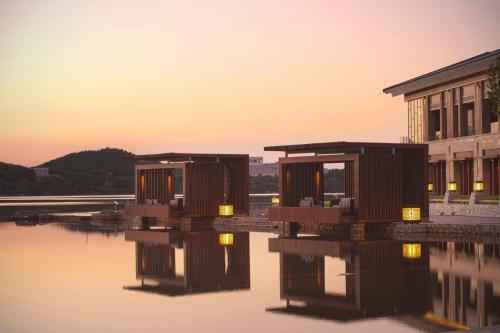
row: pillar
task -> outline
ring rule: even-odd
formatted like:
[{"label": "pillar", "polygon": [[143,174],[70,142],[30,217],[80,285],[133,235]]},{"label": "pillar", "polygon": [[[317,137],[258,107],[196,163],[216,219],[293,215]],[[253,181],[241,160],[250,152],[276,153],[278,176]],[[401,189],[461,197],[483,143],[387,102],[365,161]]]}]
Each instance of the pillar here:
[{"label": "pillar", "polygon": [[422,121],[423,139],[424,143],[429,141],[429,121],[428,123],[429,112],[428,107],[429,103],[428,99],[430,98],[427,96],[422,98]]},{"label": "pillar", "polygon": [[478,82],[474,84],[474,119],[475,134],[478,135],[483,134],[483,97],[482,99],[483,94],[482,83]]},{"label": "pillar", "polygon": [[447,100],[447,134],[446,138],[452,138],[456,136],[456,134],[454,128],[454,123],[455,119],[454,114],[454,98],[453,89],[449,89],[447,95],[446,94]]},{"label": "pillar", "polygon": [[462,90],[459,86],[459,88],[456,88],[456,92],[458,101],[457,106],[458,111],[457,113],[458,133],[458,137],[461,137],[465,135],[464,130],[464,125],[463,123],[464,119],[462,115]]},{"label": "pillar", "polygon": [[446,139],[447,137],[447,116],[445,113],[445,109],[444,104],[445,106],[445,100],[447,95],[446,92],[441,92],[440,95],[440,125],[441,139]]}]

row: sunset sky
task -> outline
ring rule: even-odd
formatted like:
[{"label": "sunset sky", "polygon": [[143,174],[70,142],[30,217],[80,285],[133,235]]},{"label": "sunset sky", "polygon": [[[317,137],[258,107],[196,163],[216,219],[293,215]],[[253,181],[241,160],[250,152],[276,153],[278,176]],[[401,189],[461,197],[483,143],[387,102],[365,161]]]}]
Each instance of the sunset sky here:
[{"label": "sunset sky", "polygon": [[263,154],[264,145],[343,140],[368,141],[399,141],[400,136],[406,135],[406,107],[402,99],[383,94],[382,89],[390,85],[478,54],[500,48],[500,1],[296,1],[222,0],[211,1],[0,0],[0,161],[32,166],[74,151],[112,147],[122,148],[137,153],[177,151],[200,152],[238,152],[264,156],[271,162],[277,155]]}]

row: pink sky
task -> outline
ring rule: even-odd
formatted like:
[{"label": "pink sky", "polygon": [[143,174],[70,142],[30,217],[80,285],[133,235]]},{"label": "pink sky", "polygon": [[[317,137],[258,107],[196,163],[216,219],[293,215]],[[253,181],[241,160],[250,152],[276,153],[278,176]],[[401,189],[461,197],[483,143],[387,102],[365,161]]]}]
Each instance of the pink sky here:
[{"label": "pink sky", "polygon": [[382,93],[382,88],[480,53],[500,48],[500,1],[314,1],[119,1],[18,0],[0,2],[0,161],[32,166],[73,151],[106,147],[118,147],[137,153],[176,151],[203,152],[238,152],[264,156],[269,162],[277,155],[262,153],[264,145],[342,140],[373,141],[398,141],[400,136],[406,135],[406,107],[401,98],[393,98]]}]

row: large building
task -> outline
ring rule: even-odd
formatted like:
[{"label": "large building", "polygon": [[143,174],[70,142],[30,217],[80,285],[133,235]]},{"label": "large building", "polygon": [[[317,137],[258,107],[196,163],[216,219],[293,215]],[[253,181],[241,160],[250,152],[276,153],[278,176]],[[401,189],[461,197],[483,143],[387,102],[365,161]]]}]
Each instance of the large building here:
[{"label": "large building", "polygon": [[400,83],[384,89],[384,93],[390,93],[394,96],[402,95],[407,103],[408,119],[408,135],[404,141],[414,143],[429,143],[429,179],[434,185],[434,194],[441,195],[447,191],[447,183],[457,182],[457,193],[461,195],[471,195],[474,182],[484,182],[484,193],[491,195],[499,195],[500,161],[500,138],[498,117],[491,112],[491,105],[488,99],[488,86],[487,82],[490,68],[500,55],[500,49],[482,54]]},{"label": "large building", "polygon": [[250,176],[278,176],[279,172],[278,163],[264,163],[263,158],[264,157],[258,156],[256,157],[250,157],[249,160],[249,170]]}]

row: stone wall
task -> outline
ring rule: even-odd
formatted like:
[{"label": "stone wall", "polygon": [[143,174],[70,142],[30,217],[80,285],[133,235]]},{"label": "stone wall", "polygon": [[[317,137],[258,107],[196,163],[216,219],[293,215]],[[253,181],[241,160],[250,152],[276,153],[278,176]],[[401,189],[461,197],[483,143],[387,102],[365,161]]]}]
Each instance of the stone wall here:
[{"label": "stone wall", "polygon": [[496,204],[471,204],[449,203],[430,203],[430,208],[429,212],[431,216],[448,215],[466,216],[489,217],[493,217],[500,218],[500,205]]}]

